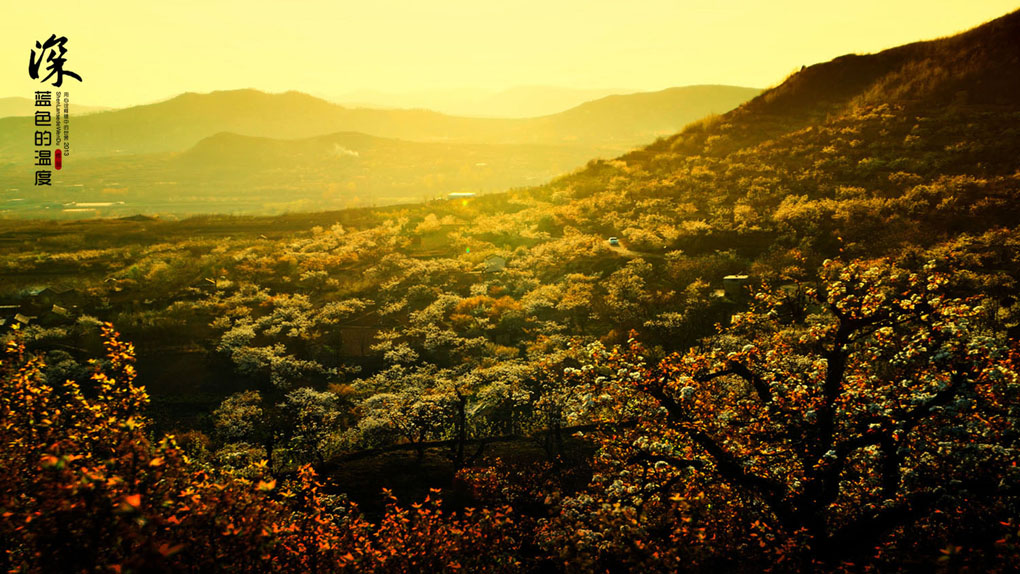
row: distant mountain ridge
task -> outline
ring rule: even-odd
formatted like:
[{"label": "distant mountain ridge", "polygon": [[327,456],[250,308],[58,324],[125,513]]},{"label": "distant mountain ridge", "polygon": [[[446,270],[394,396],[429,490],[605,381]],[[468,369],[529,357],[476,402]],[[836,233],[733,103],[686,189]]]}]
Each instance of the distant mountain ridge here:
[{"label": "distant mountain ridge", "polygon": [[[723,113],[757,93],[754,89],[720,86],[671,89],[652,96],[641,94],[618,96],[592,102],[556,115],[527,119],[496,119],[456,117],[425,110],[348,109],[299,92],[269,94],[253,90],[236,90],[201,94],[187,93],[163,102],[81,117],[74,123],[74,153],[80,157],[182,151],[206,137],[222,132],[233,132],[242,135],[287,139],[304,138],[339,132],[359,132],[374,136],[419,141],[500,144],[564,144],[588,148],[593,156],[620,152],[649,141],[710,113]],[[0,153],[18,153],[31,126],[25,118],[0,118]],[[635,116],[644,119],[635,124]]]},{"label": "distant mountain ridge", "polygon": [[366,90],[348,93],[329,99],[344,106],[359,107],[411,109],[427,109],[451,115],[474,117],[527,118],[555,114],[593,100],[612,95],[633,93],[637,90],[619,89],[584,89],[553,86],[519,86],[496,92],[476,89],[466,90],[432,90],[407,93],[391,93]]},{"label": "distant mountain ridge", "polygon": [[[608,96],[585,103],[564,112],[530,120],[541,125],[553,133],[571,133],[583,138],[597,138],[600,134],[608,140],[616,133],[620,133],[619,125],[626,125],[633,134],[646,141],[652,141],[657,137],[674,134],[677,129],[666,128],[670,124],[683,126],[714,113],[723,108],[731,108],[754,97],[761,92],[757,89],[717,85],[698,85],[673,88],[660,91]],[[672,121],[663,121],[666,116]]]}]

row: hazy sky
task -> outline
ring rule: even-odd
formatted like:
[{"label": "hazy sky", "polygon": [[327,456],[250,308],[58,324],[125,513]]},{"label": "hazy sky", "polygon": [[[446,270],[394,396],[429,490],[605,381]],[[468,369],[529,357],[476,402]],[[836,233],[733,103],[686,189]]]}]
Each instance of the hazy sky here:
[{"label": "hazy sky", "polygon": [[43,2],[0,0],[0,96],[28,96],[41,84],[28,78],[29,49],[53,33],[69,38],[66,68],[83,76],[84,84],[65,79],[75,103],[120,106],[161,100],[181,92],[252,87],[269,91],[298,90],[323,95],[368,89],[395,92],[458,88],[500,89],[522,85],[551,85],[584,88],[622,87],[640,90],[709,83],[764,87],[778,83],[792,70],[851,52],[868,53],[912,41],[943,36],[967,29],[1020,7],[1018,0],[875,0],[832,2],[821,0],[610,0],[439,0],[290,0],[273,2],[254,0],[110,0]]}]

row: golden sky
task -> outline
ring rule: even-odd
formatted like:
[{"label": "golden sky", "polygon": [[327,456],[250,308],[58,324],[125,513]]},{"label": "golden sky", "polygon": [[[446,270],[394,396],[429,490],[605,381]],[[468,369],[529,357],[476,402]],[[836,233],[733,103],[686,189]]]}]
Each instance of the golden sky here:
[{"label": "golden sky", "polygon": [[66,68],[83,76],[84,83],[64,79],[76,103],[117,107],[162,100],[182,92],[252,87],[273,92],[297,90],[327,97],[357,90],[404,92],[457,88],[501,89],[525,85],[652,90],[675,86],[712,83],[760,87],[774,85],[795,69],[848,53],[868,53],[912,41],[950,35],[1017,9],[1019,0],[868,0],[855,2],[814,0],[629,0],[517,0],[496,2],[483,0],[279,0],[162,0],[63,1],[52,3],[0,0],[0,96],[28,96],[42,84],[28,78],[29,49],[53,33],[68,37]]}]

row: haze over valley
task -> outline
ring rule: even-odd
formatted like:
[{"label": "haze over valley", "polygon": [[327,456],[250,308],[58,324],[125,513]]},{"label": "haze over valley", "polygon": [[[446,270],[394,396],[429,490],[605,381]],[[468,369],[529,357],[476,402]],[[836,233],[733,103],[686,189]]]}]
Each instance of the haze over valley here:
[{"label": "haze over valley", "polygon": [[33,156],[24,151],[34,129],[30,117],[0,118],[0,214],[5,217],[87,217],[138,214],[173,216],[198,213],[267,213],[415,202],[460,193],[486,193],[542,183],[583,166],[588,160],[613,157],[664,136],[710,114],[725,112],[760,93],[757,89],[722,86],[692,86],[656,92],[606,96],[554,114],[531,118],[476,118],[452,116],[426,110],[349,108],[296,92],[273,94],[247,90],[181,95],[161,103],[73,117],[73,146],[56,186],[42,189],[31,186]]}]

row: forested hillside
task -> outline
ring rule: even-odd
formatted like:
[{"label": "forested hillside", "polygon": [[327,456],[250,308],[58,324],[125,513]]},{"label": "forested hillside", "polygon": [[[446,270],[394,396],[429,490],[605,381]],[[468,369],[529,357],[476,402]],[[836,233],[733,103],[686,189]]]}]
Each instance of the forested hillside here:
[{"label": "forested hillside", "polygon": [[[9,351],[2,365],[0,458],[13,462],[0,473],[2,566],[42,572],[51,564],[102,564],[122,571],[183,570],[409,572],[1009,571],[1020,557],[1018,502],[1020,280],[1020,128],[1019,11],[961,35],[809,66],[734,111],[705,119],[651,145],[532,188],[405,206],[268,217],[133,218],[72,222],[0,221],[0,299]],[[88,540],[72,550],[60,541],[70,535]]]}]

